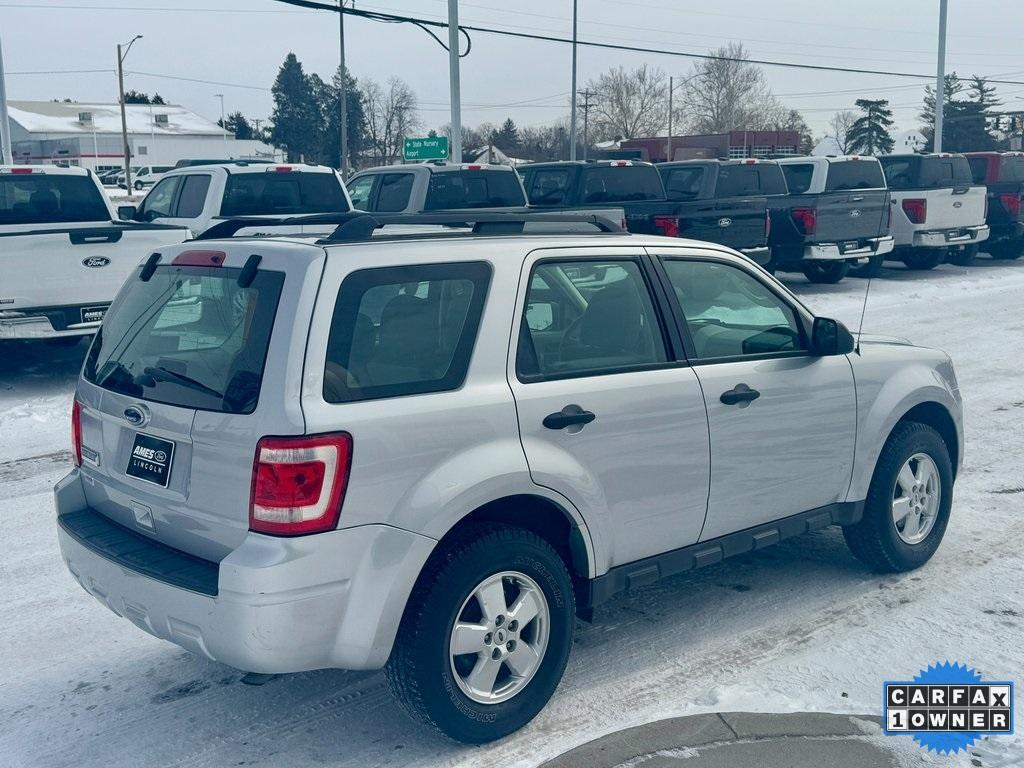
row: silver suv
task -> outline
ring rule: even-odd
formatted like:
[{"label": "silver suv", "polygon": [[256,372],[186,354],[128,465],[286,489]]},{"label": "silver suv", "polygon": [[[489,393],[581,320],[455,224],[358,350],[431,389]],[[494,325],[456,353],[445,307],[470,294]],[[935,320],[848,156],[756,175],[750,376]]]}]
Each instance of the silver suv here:
[{"label": "silver suv", "polygon": [[[707,243],[627,234],[593,217],[594,233],[531,233],[529,215],[482,214],[472,227],[389,236],[385,218],[344,214],[332,236],[200,239],[153,253],[128,281],[107,314],[84,365],[73,409],[75,469],[56,486],[60,548],[71,572],[89,593],[145,631],[208,658],[251,672],[281,673],[322,668],[385,669],[396,693],[416,716],[457,740],[483,743],[519,729],[539,712],[559,684],[571,646],[575,615],[590,620],[594,607],[620,592],[829,525],[841,525],[853,553],[875,570],[915,569],[931,558],[945,532],[962,451],[961,398],[948,356],[894,339],[855,339],[839,322],[814,315],[780,283],[734,251]],[[443,217],[412,217],[417,224],[453,223]]]}]

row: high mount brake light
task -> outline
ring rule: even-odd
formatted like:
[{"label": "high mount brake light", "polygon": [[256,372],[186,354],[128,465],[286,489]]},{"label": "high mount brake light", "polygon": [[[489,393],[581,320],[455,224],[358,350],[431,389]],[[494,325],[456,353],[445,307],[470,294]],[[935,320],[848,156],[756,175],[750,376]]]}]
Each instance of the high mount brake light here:
[{"label": "high mount brake light", "polygon": [[287,437],[264,437],[258,442],[253,468],[249,518],[249,530],[274,535],[289,536],[316,533],[334,529],[337,525],[346,490],[352,455],[352,438],[347,432],[326,435]]},{"label": "high mount brake light", "polygon": [[924,224],[927,218],[927,199],[904,199],[901,204],[904,212],[911,223],[918,224]]},{"label": "high mount brake light", "polygon": [[181,253],[172,260],[172,266],[194,266],[217,267],[222,266],[226,257],[226,253],[222,251],[204,250],[189,250]]}]

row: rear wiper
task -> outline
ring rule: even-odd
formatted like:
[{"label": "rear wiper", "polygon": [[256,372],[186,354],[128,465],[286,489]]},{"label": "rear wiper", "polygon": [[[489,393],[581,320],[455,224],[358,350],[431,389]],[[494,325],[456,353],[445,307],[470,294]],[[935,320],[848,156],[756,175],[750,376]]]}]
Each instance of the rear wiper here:
[{"label": "rear wiper", "polygon": [[171,381],[182,384],[196,390],[203,392],[221,399],[223,399],[223,394],[188,376],[160,366],[144,368],[143,373],[148,376],[156,380]]}]

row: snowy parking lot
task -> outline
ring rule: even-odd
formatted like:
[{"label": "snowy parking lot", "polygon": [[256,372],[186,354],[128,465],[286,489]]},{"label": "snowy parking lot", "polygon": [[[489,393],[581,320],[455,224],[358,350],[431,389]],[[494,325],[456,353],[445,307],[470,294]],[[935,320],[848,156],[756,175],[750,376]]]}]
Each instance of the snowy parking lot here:
[{"label": "snowy parking lot", "polygon": [[[900,336],[950,352],[965,400],[966,452],[948,532],[936,556],[919,571],[880,578],[851,557],[838,530],[829,529],[620,596],[597,610],[594,624],[579,623],[565,680],[547,708],[524,730],[492,746],[475,748],[444,741],[408,720],[388,692],[382,674],[323,671],[279,677],[261,686],[244,685],[241,672],[197,657],[146,635],[87,596],[68,574],[58,553],[51,488],[70,466],[68,417],[74,383],[85,346],[63,350],[39,344],[0,343],[0,511],[5,543],[0,569],[4,595],[0,613],[0,764],[15,766],[367,766],[532,766],[604,733],[655,719],[711,711],[822,711],[879,714],[882,681],[911,677],[929,664],[949,659],[973,666],[987,679],[1021,679],[1024,662],[1024,393],[1020,379],[1024,345],[1024,262],[995,262],[983,257],[973,268],[946,266],[925,274],[890,268],[872,284],[865,331]],[[839,318],[856,330],[865,282],[851,279],[830,287],[783,275],[816,313]],[[970,755],[941,758],[908,748],[907,765],[1024,766],[1024,747],[1019,736],[982,742]]]}]

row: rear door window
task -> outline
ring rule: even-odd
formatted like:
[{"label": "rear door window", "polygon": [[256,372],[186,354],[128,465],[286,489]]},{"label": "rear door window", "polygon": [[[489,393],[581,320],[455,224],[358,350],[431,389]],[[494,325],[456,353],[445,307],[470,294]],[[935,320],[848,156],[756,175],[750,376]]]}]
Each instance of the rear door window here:
[{"label": "rear door window", "polygon": [[413,174],[406,173],[386,174],[382,176],[374,210],[382,212],[399,212],[405,210],[408,205],[414,179]]},{"label": "rear door window", "polygon": [[813,164],[791,164],[787,163],[781,165],[789,192],[793,194],[804,194],[809,190],[812,182],[814,169]]},{"label": "rear door window", "polygon": [[36,173],[27,174],[0,174],[0,225],[29,224],[51,224],[58,223],[110,221],[110,213],[94,181],[88,176]]},{"label": "rear door window", "polygon": [[306,172],[302,171],[280,172],[272,170],[264,172],[234,173],[229,176],[221,209],[221,216],[269,215],[282,214],[345,212],[349,210],[340,181],[333,173]]},{"label": "rear door window", "polygon": [[239,269],[176,266],[159,266],[148,282],[132,278],[108,311],[87,356],[83,374],[87,380],[100,387],[132,397],[189,408],[239,414],[253,412],[258,399],[269,341],[285,274],[261,269],[248,287],[238,286]]},{"label": "rear door window", "polygon": [[667,198],[672,201],[683,201],[697,199],[700,195],[707,167],[700,165],[696,166],[669,168],[663,175]]},{"label": "rear door window", "polygon": [[180,218],[195,218],[201,216],[204,208],[211,179],[209,174],[192,174],[183,177],[183,181],[181,185],[181,190],[176,208],[176,216]]},{"label": "rear door window", "polygon": [[408,266],[362,270],[349,274],[343,282],[335,306],[329,338],[323,395],[327,402],[337,403],[454,390],[461,386],[467,373],[491,275],[490,265],[482,262]]},{"label": "rear door window", "polygon": [[561,205],[567,201],[571,185],[572,173],[569,169],[539,169],[530,173],[527,178],[527,190],[530,203],[534,205]]},{"label": "rear door window", "polygon": [[632,165],[630,166],[598,166],[585,168],[583,172],[583,204],[594,204],[666,199],[659,172],[655,167],[647,165]]},{"label": "rear door window", "polygon": [[826,191],[844,191],[885,188],[886,184],[884,175],[878,162],[873,160],[849,160],[829,163],[826,184]]},{"label": "rear door window", "polygon": [[526,200],[521,184],[515,171],[477,170],[450,171],[431,174],[425,204],[425,210],[433,210],[525,206]]}]

